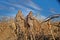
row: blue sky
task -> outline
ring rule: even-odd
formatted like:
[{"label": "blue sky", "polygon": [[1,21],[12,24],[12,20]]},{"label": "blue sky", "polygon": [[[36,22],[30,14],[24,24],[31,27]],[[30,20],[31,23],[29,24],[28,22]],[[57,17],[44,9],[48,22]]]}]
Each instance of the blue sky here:
[{"label": "blue sky", "polygon": [[34,15],[38,15],[37,14],[41,15],[41,17],[45,18],[46,17],[53,14],[60,14],[60,4],[56,1],[58,0],[0,0],[0,16],[15,16],[17,14],[18,10],[21,10],[22,12],[25,16],[31,11],[32,11]]}]

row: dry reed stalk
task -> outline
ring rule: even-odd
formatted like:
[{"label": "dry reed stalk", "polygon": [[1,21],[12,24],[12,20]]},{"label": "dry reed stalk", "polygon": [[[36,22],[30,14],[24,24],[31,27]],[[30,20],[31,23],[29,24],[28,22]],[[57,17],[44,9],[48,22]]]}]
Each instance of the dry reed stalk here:
[{"label": "dry reed stalk", "polygon": [[51,34],[54,40],[55,40],[55,38],[53,33],[52,26],[50,22],[51,21],[48,21],[48,25],[50,29]]}]

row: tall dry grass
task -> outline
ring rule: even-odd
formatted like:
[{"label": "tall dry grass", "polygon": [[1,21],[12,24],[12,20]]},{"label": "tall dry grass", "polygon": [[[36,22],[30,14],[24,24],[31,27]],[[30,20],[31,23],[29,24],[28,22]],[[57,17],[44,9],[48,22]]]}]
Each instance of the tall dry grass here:
[{"label": "tall dry grass", "polygon": [[0,40],[60,40],[60,27],[57,26],[60,26],[60,22],[55,21],[57,22],[49,21],[51,20],[41,23],[40,21],[36,20],[34,20],[33,25],[33,29],[32,27],[31,31],[29,27],[26,27],[30,25],[26,25],[24,22],[25,26],[21,29],[18,27],[15,26],[18,24],[15,24],[15,21],[11,20],[8,22],[0,22]]}]

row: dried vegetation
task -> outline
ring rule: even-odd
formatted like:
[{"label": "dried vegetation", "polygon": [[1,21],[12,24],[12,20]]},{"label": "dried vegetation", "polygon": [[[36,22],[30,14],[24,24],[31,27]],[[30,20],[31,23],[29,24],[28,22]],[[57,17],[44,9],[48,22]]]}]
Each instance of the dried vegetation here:
[{"label": "dried vegetation", "polygon": [[[57,15],[52,15],[52,16],[47,18],[47,19],[41,22],[37,20],[39,19],[35,19],[37,18],[33,16],[32,11],[30,11],[30,12],[25,18],[21,11],[18,11],[17,15],[16,15],[15,19],[11,18],[10,17],[9,21],[6,21],[2,20],[5,22],[0,21],[0,40],[60,40],[60,20],[59,22],[55,21],[56,22],[51,21],[51,19],[58,18],[60,15],[55,14]],[[5,19],[6,19],[6,18],[5,17]]]}]

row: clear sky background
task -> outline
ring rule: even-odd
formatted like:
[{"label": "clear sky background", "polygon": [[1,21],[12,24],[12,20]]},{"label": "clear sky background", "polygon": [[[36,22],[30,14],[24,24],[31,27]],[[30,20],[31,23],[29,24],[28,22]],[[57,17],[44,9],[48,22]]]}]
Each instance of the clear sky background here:
[{"label": "clear sky background", "polygon": [[57,0],[0,0],[0,16],[15,16],[17,14],[18,10],[21,10],[22,12],[25,16],[31,11],[32,11],[34,15],[38,14],[42,17],[44,18],[50,15],[55,14],[60,14],[60,5]]}]

